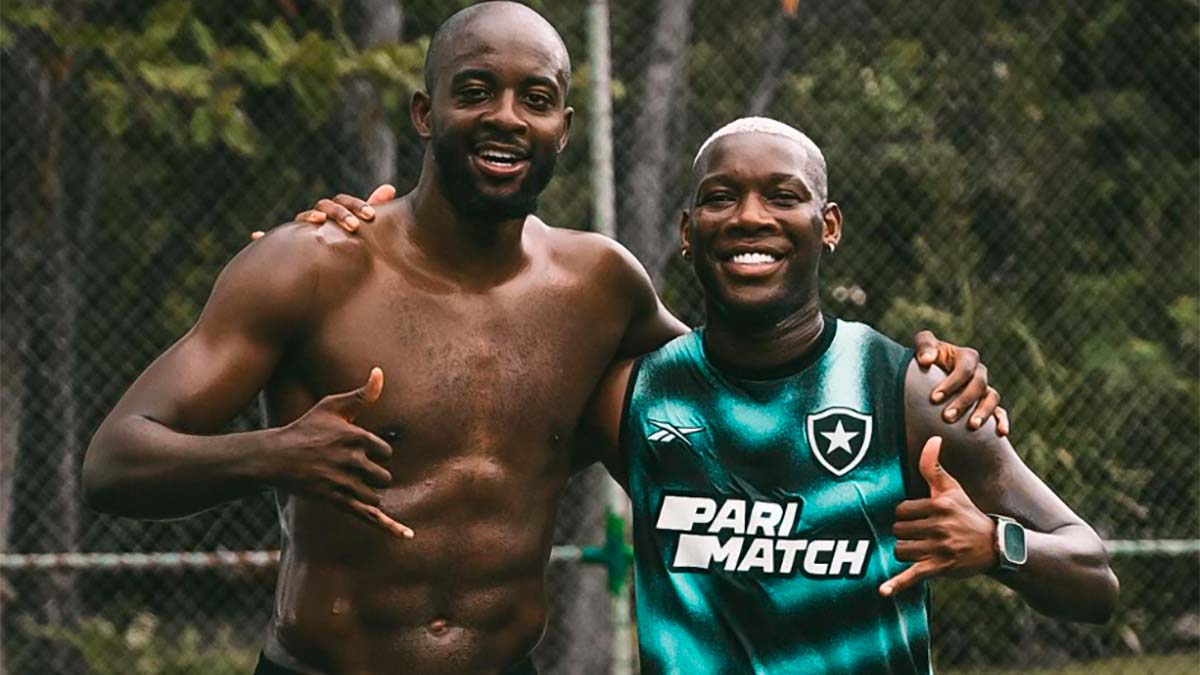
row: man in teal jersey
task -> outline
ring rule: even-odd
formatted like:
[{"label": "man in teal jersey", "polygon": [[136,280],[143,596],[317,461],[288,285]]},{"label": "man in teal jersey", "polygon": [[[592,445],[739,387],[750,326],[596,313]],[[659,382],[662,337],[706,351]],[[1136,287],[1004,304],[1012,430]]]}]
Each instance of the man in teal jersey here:
[{"label": "man in teal jersey", "polygon": [[584,425],[603,445],[599,456],[627,489],[633,501],[638,624],[643,673],[930,673],[926,578],[991,574],[1044,614],[1103,623],[1113,612],[1119,587],[1098,535],[1026,467],[990,421],[981,431],[946,422],[929,402],[929,394],[945,375],[916,365],[911,352],[866,326],[821,314],[817,276],[823,249],[833,251],[841,237],[840,206],[827,200],[825,158],[806,135],[774,120],[747,118],[721,128],[701,148],[694,163],[691,205],[682,217],[682,246],[706,292],[707,326],[674,340],[652,354],[615,365],[593,398]]}]

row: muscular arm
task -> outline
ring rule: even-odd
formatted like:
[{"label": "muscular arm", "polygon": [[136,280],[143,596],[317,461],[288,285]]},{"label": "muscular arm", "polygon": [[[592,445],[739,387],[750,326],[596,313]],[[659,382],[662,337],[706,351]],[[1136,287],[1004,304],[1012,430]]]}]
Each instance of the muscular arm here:
[{"label": "muscular arm", "polygon": [[608,250],[607,260],[597,284],[604,287],[617,289],[617,296],[623,302],[628,303],[628,322],[618,349],[617,358],[637,357],[657,349],[676,337],[691,332],[686,325],[670,313],[660,300],[644,267],[626,248],[617,242],[606,238],[600,238]]},{"label": "muscular arm", "polygon": [[614,362],[596,387],[584,412],[575,436],[572,466],[574,471],[579,471],[598,461],[603,462],[615,480],[625,485],[625,469],[618,445],[622,408],[634,358],[654,351],[676,337],[687,333],[690,329],[670,313],[661,302],[645,269],[627,249],[616,241],[596,235],[587,235],[602,247],[602,261],[593,282],[598,289],[608,289],[625,311],[617,313],[627,318]]},{"label": "muscular arm", "polygon": [[597,461],[603,462],[612,477],[628,491],[628,477],[625,456],[619,445],[624,403],[635,361],[631,359],[621,359],[613,364],[595,390],[584,412],[576,442],[576,468],[583,468]]},{"label": "muscular arm", "polygon": [[[924,371],[912,362],[906,376],[906,431],[910,458],[910,481],[924,484],[917,470],[923,443],[932,436],[942,436],[941,465],[958,483],[980,513],[967,514],[988,529],[988,546],[995,527],[978,519],[984,512],[1010,516],[1026,527],[1028,558],[1022,569],[1014,573],[996,573],[994,577],[1020,594],[1030,606],[1044,614],[1089,622],[1105,622],[1115,609],[1119,583],[1110,568],[1103,544],[1092,528],[1077,515],[1021,461],[1006,438],[998,437],[992,428],[996,421],[989,421],[982,430],[969,431],[963,421],[949,425],[929,401],[929,394],[945,375],[935,367]],[[931,499],[934,508],[959,508],[944,496]]]},{"label": "muscular arm", "polygon": [[243,250],[222,272],[196,325],[143,372],[99,427],[88,449],[83,466],[84,497],[95,508],[133,517],[164,518],[184,516],[267,487],[271,449],[277,447],[275,430],[216,435],[266,384],[290,340],[302,331],[316,286],[318,266],[311,251],[300,255],[304,237],[315,238],[316,230],[307,226],[301,228],[282,228]]}]

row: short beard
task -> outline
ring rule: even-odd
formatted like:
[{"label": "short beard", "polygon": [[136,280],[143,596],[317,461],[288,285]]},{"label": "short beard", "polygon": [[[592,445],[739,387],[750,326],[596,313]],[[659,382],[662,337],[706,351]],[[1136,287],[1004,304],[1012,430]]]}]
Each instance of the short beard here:
[{"label": "short beard", "polygon": [[556,165],[557,155],[551,152],[547,157],[530,156],[529,172],[516,191],[510,195],[502,197],[492,197],[481,193],[476,186],[476,178],[467,164],[469,157],[447,137],[434,134],[432,145],[442,187],[451,206],[464,217],[475,220],[505,220],[525,217],[536,211],[540,194],[552,178]]}]

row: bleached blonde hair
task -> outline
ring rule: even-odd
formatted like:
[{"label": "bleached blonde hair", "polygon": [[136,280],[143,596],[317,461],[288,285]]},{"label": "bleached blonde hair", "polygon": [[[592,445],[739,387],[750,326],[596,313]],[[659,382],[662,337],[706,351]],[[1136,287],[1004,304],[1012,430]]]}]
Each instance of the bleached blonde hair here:
[{"label": "bleached blonde hair", "polygon": [[704,153],[715,141],[728,136],[753,133],[774,135],[792,140],[801,146],[809,158],[804,168],[804,174],[815,197],[823,204],[827,199],[827,169],[825,159],[821,150],[807,135],[790,125],[771,118],[754,116],[737,119],[721,127],[714,132],[702,143],[693,160],[692,168],[695,169]]}]

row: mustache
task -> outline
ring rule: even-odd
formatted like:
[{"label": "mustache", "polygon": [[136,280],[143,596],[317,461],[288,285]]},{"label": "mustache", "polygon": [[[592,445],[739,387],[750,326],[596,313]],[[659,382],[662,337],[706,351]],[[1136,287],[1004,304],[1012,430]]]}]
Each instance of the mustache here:
[{"label": "mustache", "polygon": [[527,153],[531,149],[529,143],[518,136],[506,134],[489,134],[472,139],[471,143],[471,147],[476,148],[486,144],[492,144],[511,147],[518,148]]}]

